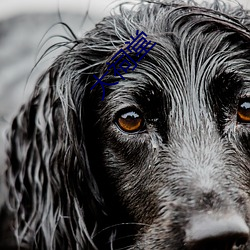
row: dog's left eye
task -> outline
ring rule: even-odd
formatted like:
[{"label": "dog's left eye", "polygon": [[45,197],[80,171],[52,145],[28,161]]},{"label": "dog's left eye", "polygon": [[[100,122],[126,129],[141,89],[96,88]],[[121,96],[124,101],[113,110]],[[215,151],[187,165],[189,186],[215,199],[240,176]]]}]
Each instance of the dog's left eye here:
[{"label": "dog's left eye", "polygon": [[135,111],[127,111],[129,112],[124,112],[119,115],[116,122],[120,129],[121,129],[126,132],[133,133],[133,132],[137,132],[143,129],[144,125],[144,120],[140,114]]},{"label": "dog's left eye", "polygon": [[241,100],[240,101],[238,106],[237,115],[237,121],[239,122],[246,123],[250,123],[250,98],[245,98]]}]

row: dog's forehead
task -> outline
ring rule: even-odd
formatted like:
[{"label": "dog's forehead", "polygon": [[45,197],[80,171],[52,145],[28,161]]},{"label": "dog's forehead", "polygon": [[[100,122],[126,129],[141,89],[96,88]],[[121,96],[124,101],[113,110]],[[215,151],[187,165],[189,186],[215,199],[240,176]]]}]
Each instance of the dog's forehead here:
[{"label": "dog's forehead", "polygon": [[[203,18],[202,16],[190,21],[187,20],[175,26],[169,26],[167,31],[160,34],[150,34],[150,39],[157,44],[140,63],[133,73],[129,73],[125,76],[129,81],[121,81],[121,84],[114,87],[122,90],[134,88],[135,93],[149,89],[158,90],[160,93],[165,91],[170,94],[179,92],[185,95],[197,93],[200,99],[207,90],[208,92],[210,84],[222,84],[215,80],[222,76],[229,79],[240,78],[248,89],[250,70],[249,49],[249,39],[248,34],[228,23],[228,25],[224,20],[221,24],[218,20]],[[181,18],[185,19],[185,15]],[[136,84],[132,83],[136,80]]]},{"label": "dog's forehead", "polygon": [[[197,93],[201,98],[203,93],[209,91],[211,85],[219,84],[223,88],[228,88],[229,84],[233,84],[234,79],[238,79],[234,84],[242,83],[247,90],[250,79],[250,61],[246,56],[247,51],[241,48],[237,48],[233,43],[230,45],[228,40],[222,41],[220,36],[216,41],[213,35],[209,36],[205,39],[205,35],[196,38],[192,36],[187,43],[181,38],[179,38],[179,44],[174,47],[172,42],[171,46],[169,41],[167,47],[162,44],[157,44],[151,52],[138,66],[133,73],[129,73],[124,75],[126,79],[113,88],[125,95],[127,90],[140,94],[142,92],[151,90],[154,95],[157,90],[159,94],[165,92],[169,95],[180,92],[184,95]],[[216,80],[223,77],[223,83]]]},{"label": "dog's forehead", "polygon": [[[227,96],[232,99],[237,95],[249,93],[250,71],[250,36],[248,28],[235,17],[214,10],[188,6],[166,7],[161,8],[157,5],[152,5],[152,10],[140,10],[125,17],[120,16],[109,19],[107,24],[109,33],[113,28],[114,36],[120,40],[120,45],[136,35],[137,31],[143,31],[151,42],[156,44],[138,64],[135,69],[127,71],[117,85],[105,86],[106,94],[104,102],[118,110],[122,107],[130,105],[137,105],[138,101],[151,104],[154,98],[156,105],[162,104],[170,106],[187,106],[191,105],[197,109],[214,104],[208,103],[216,96]],[[117,82],[117,76],[110,82]],[[143,11],[148,13],[148,16],[142,15]],[[116,48],[112,55],[117,52],[120,47]],[[119,30],[115,23],[119,23]],[[110,27],[111,23],[114,22],[114,26]]]}]

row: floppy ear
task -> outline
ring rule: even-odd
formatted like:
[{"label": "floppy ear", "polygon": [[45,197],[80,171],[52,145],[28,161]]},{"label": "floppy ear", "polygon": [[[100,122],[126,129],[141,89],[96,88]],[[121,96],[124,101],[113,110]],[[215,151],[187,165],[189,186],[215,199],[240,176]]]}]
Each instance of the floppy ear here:
[{"label": "floppy ear", "polygon": [[[7,206],[14,219],[13,230],[18,246],[29,249],[33,247],[37,249],[81,249],[96,249],[91,237],[96,225],[95,218],[101,213],[103,202],[99,192],[97,184],[92,174],[91,168],[88,157],[87,148],[85,140],[88,127],[87,111],[84,105],[90,94],[90,71],[85,70],[95,59],[90,62],[86,61],[89,55],[91,59],[91,51],[84,52],[79,48],[75,47],[62,54],[39,81],[29,102],[22,106],[20,111],[13,121],[12,127],[9,136],[10,145],[8,151],[6,178],[9,191]],[[91,103],[89,103],[88,109],[91,109]],[[88,217],[88,224],[84,219]]]},{"label": "floppy ear", "polygon": [[[98,86],[91,90],[96,81],[93,75],[101,77],[107,61],[130,37],[122,16],[113,17],[107,18],[97,25],[95,29],[88,33],[84,39],[76,39],[65,45],[69,48],[57,58],[55,62],[39,80],[31,98],[26,104],[22,106],[19,113],[13,121],[12,127],[9,133],[9,144],[6,177],[7,186],[9,191],[6,207],[11,214],[12,231],[15,236],[17,245],[24,248],[51,249],[96,249],[92,239],[96,230],[103,228],[110,223],[104,211],[104,200],[99,191],[99,182],[94,177],[92,163],[89,158],[90,153],[89,144],[94,148],[90,138],[93,131],[90,116],[98,116],[97,109],[102,97],[102,88]],[[108,223],[105,226],[101,225],[104,220]],[[115,29],[115,25],[119,25],[119,30]],[[55,48],[59,47],[56,43]]]}]

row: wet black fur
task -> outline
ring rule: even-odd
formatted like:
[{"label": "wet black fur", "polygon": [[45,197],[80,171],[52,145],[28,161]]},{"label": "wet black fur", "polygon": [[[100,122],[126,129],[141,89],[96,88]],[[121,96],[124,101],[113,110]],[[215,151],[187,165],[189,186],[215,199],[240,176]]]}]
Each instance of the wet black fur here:
[{"label": "wet black fur", "polygon": [[[71,42],[71,46],[58,58],[39,81],[31,99],[22,108],[14,120],[9,134],[8,167],[6,174],[9,196],[2,218],[8,218],[7,227],[1,234],[3,249],[17,244],[21,249],[123,249],[168,250],[185,249],[185,229],[192,215],[209,211],[224,213],[236,210],[250,226],[249,190],[250,124],[237,123],[237,110],[239,99],[250,94],[250,19],[247,12],[240,7],[232,7],[219,1],[198,7],[192,1],[186,2],[179,1],[171,4],[149,3],[139,4],[132,9],[120,8],[121,12],[105,19],[83,38],[78,38]],[[112,82],[119,80],[119,84],[105,87],[106,94],[103,102],[101,85],[89,90],[95,82],[93,75],[102,76],[107,68],[106,62],[136,34],[136,30],[145,31],[149,40],[158,43],[138,65],[136,69],[124,75],[125,81],[109,75],[103,81]],[[146,129],[134,134],[128,134],[120,130],[114,122],[121,109],[135,110],[143,115]]]}]

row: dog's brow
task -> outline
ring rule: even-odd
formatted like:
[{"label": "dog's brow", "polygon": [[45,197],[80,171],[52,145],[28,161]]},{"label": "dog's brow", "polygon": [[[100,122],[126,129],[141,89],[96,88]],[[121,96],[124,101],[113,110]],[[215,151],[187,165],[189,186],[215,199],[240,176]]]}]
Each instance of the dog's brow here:
[{"label": "dog's brow", "polygon": [[[133,71],[137,67],[137,63],[141,61],[156,44],[156,42],[151,44],[151,41],[147,41],[145,37],[147,37],[147,36],[142,30],[139,34],[139,30],[137,30],[136,33],[136,37],[130,36],[132,40],[132,42],[125,42],[125,44],[129,44],[123,49],[121,49],[117,52],[115,54],[111,59],[111,63],[109,62],[106,63],[108,66],[107,70],[113,71],[114,76],[119,76],[124,80],[123,76],[120,72],[122,71],[126,73],[127,73],[131,66],[133,66],[131,70]],[[104,75],[100,79],[94,75],[95,79],[98,80],[91,88],[91,91],[99,82],[101,86],[103,91],[102,100],[103,101],[105,94],[104,84],[109,86],[118,84],[118,82],[112,83],[106,83],[101,80],[109,73],[105,71]],[[134,54],[135,52],[136,60],[136,61],[128,54],[133,52]]]}]

